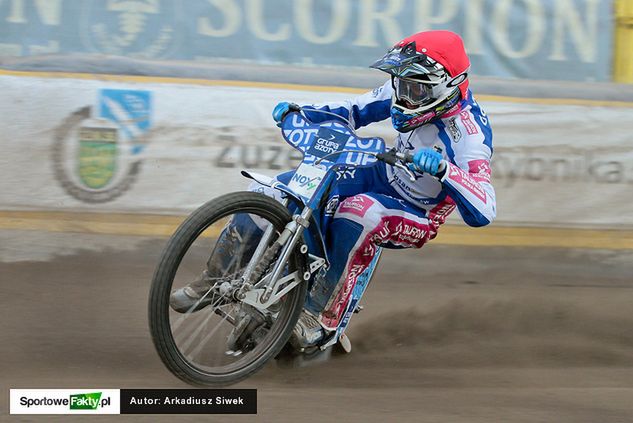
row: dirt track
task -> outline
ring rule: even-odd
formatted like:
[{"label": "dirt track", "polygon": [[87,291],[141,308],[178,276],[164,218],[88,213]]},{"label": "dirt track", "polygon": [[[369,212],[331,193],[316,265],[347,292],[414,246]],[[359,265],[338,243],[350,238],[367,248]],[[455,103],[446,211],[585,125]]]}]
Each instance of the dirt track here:
[{"label": "dirt track", "polygon": [[[299,369],[280,369],[274,364],[238,387],[258,388],[259,416],[220,416],[207,419],[217,421],[363,421],[469,422],[633,422],[633,253],[609,251],[429,246],[422,252],[410,251],[388,252],[364,302],[366,309],[353,319],[349,332],[355,350],[351,354],[314,367]],[[149,279],[164,241],[126,237],[0,231],[0,304],[2,316],[0,421],[32,421],[35,417],[8,416],[8,388],[80,387],[129,388],[186,387],[164,369],[152,347],[147,328],[146,305]],[[200,421],[200,417],[100,416],[95,421]],[[38,421],[82,420],[66,416],[58,418],[44,417]],[[83,250],[71,249],[71,245],[81,245]],[[53,250],[63,255],[50,256]]]}]

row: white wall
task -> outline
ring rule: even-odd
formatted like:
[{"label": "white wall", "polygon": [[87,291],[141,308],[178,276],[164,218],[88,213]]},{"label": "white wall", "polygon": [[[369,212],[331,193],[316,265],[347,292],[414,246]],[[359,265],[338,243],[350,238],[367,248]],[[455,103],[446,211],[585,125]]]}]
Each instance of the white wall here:
[{"label": "white wall", "polygon": [[[278,88],[194,85],[150,82],[146,83],[102,81],[91,79],[54,79],[1,75],[0,80],[0,209],[51,209],[105,211],[130,211],[146,213],[185,212],[220,194],[243,188],[248,184],[239,173],[240,168],[248,167],[271,175],[291,167],[298,153],[286,145],[270,117],[271,108],[280,100],[308,103],[347,98],[351,94],[287,90]],[[498,192],[498,223],[593,227],[600,226],[616,227],[633,226],[633,138],[633,108],[600,107],[511,103],[486,101],[485,97],[479,101],[490,116],[494,134],[493,181]],[[120,131],[114,175],[105,187],[90,190],[79,177],[78,129],[82,126],[117,127],[111,122],[93,119],[99,116],[99,98],[101,89],[143,90],[151,93],[149,131],[135,129],[141,137],[132,142]],[[367,128],[361,132],[393,139],[394,133],[387,122]],[[138,174],[130,179],[129,172],[135,162],[140,163]],[[71,115],[82,108],[91,113],[91,118]],[[134,147],[140,139],[145,147],[141,151]]]}]

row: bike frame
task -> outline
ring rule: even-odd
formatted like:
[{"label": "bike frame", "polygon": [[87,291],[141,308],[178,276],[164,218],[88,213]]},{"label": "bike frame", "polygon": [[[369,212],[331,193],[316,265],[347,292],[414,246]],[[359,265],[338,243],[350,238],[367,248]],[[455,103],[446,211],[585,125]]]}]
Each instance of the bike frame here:
[{"label": "bike frame", "polygon": [[[300,245],[300,252],[306,255],[309,260],[308,270],[301,275],[297,272],[280,278],[282,272],[289,257],[293,253],[306,228],[315,229],[316,225],[314,215],[318,214],[332,188],[337,181],[337,172],[349,168],[373,166],[377,164],[379,155],[385,152],[385,141],[380,138],[359,138],[350,126],[334,120],[313,124],[298,113],[289,113],[280,124],[284,138],[289,144],[303,153],[303,158],[288,185],[266,176],[244,171],[243,175],[281,192],[283,196],[299,206],[300,213],[293,215],[292,221],[288,223],[276,242],[281,246],[280,255],[272,271],[261,280],[253,285],[248,284],[252,267],[263,257],[265,248],[258,248],[247,268],[245,275],[246,287],[240,300],[259,309],[265,309],[278,300],[303,280],[308,280],[321,269],[325,270],[329,264],[321,232],[317,230],[311,230],[316,243],[321,246],[322,252],[308,251],[307,245]],[[343,316],[336,330],[320,348],[324,349],[337,342],[344,332],[375,271],[382,249],[378,246],[378,251],[366,270],[359,276],[349,299]],[[269,245],[271,231],[267,231],[259,246]]]}]

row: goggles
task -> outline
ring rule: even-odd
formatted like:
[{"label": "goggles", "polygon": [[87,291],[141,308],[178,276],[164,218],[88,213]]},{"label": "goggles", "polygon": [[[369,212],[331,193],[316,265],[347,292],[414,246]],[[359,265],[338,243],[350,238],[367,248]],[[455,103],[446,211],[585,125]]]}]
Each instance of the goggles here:
[{"label": "goggles", "polygon": [[436,99],[434,93],[433,86],[428,83],[423,83],[414,80],[395,77],[392,77],[392,83],[395,93],[396,99],[404,101],[411,105],[418,106],[424,105],[430,103]]}]

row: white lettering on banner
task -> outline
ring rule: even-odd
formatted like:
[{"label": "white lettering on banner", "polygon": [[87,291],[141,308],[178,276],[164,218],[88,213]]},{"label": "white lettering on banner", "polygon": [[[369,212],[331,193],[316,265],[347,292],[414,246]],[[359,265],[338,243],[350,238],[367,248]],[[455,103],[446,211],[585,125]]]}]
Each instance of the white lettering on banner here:
[{"label": "white lettering on banner", "polygon": [[[8,28],[0,38],[0,53],[7,55],[30,55],[60,52],[71,53],[94,50],[117,55],[203,60],[217,56],[226,57],[225,48],[205,50],[204,39],[234,37],[241,50],[230,56],[235,59],[249,59],[301,63],[312,60],[319,65],[355,66],[353,55],[347,53],[356,46],[375,48],[373,56],[405,36],[420,30],[449,29],[460,33],[478,71],[491,75],[530,77],[544,77],[540,69],[530,66],[529,59],[541,60],[546,79],[609,79],[608,58],[613,42],[607,35],[612,26],[607,0],[301,0],[287,1],[284,8],[269,0],[200,0],[196,2],[175,2],[171,0],[133,0],[85,1],[80,8],[67,7],[62,0],[0,0],[0,22]],[[188,32],[184,21],[175,16],[176,7],[192,17],[194,34],[189,45],[181,45],[181,32]],[[135,31],[124,29],[117,41],[115,20],[125,16],[144,19]],[[288,55],[280,55],[273,43],[288,42],[298,47]],[[561,60],[578,72],[563,74],[556,70]],[[80,28],[65,28],[50,34],[50,26],[60,27],[62,19]],[[70,33],[79,33],[82,46],[66,43]],[[125,45],[143,39],[142,48]],[[88,33],[97,38],[99,45],[89,46],[96,40],[89,41]],[[332,54],[320,46],[333,46]],[[509,59],[526,61],[515,64]],[[116,14],[113,10],[131,12]]]},{"label": "white lettering on banner", "polygon": [[466,50],[470,55],[479,54],[483,54],[484,51],[482,35],[482,29],[484,24],[482,20],[483,4],[483,0],[469,0],[466,5],[466,14],[468,23],[465,27],[463,36]]},{"label": "white lettering on banner", "polygon": [[287,138],[296,146],[298,146],[308,140],[312,134],[315,134],[319,131],[316,129],[295,129],[289,134]]},{"label": "white lettering on banner", "polygon": [[356,152],[350,152],[345,154],[345,164],[359,166],[364,166],[371,162],[375,161],[374,157],[367,154]]},{"label": "white lettering on banner", "polygon": [[582,20],[579,13],[574,6],[573,1],[569,0],[559,0],[555,2],[555,11],[553,45],[553,50],[549,60],[566,60],[564,45],[564,26],[567,25],[581,60],[588,63],[592,63],[596,61],[598,30],[598,10],[599,0],[585,0],[585,7],[586,25],[582,26]]},{"label": "white lettering on banner", "polygon": [[[358,22],[357,35],[353,45],[368,47],[390,46],[409,32],[449,27],[465,21],[462,34],[467,49],[471,55],[486,54],[483,16],[492,15],[490,37],[492,45],[501,56],[516,59],[528,58],[545,50],[549,53],[548,60],[567,61],[569,52],[565,50],[567,37],[571,38],[573,48],[583,62],[596,63],[598,50],[599,0],[558,0],[551,2],[540,0],[500,0],[495,2],[483,0],[460,1],[456,0],[439,1],[435,0],[365,0],[354,3],[350,0],[331,0],[330,25],[324,34],[318,34],[314,19],[317,2],[313,0],[298,0],[292,3],[293,22],[285,22],[274,30],[266,30],[263,9],[265,0],[246,0],[245,6],[246,24],[255,37],[264,41],[283,41],[291,38],[293,26],[300,37],[313,44],[333,44],[341,40],[347,31],[352,21]],[[206,0],[222,18],[222,25],[213,28],[209,16],[198,18],[198,33],[206,36],[223,37],[234,35],[242,24],[242,11],[236,0]],[[518,15],[523,17],[521,32],[525,32],[522,45],[513,45],[510,35],[517,29],[514,20]],[[414,25],[411,31],[403,27],[401,17],[411,9],[411,2],[413,7]],[[13,0],[17,11],[12,19],[24,19],[22,0]],[[54,10],[44,6],[44,0],[35,0],[42,11]],[[59,23],[59,6],[54,14],[47,12],[57,19],[47,19]],[[350,17],[354,6],[358,7],[356,20]],[[525,8],[525,13],[517,13],[516,8]],[[552,33],[547,32],[551,26]],[[378,39],[380,33],[384,38]]]},{"label": "white lettering on banner", "polygon": [[219,28],[213,28],[208,17],[198,17],[197,29],[199,34],[215,37],[224,37],[232,35],[237,32],[241,24],[242,20],[241,12],[239,7],[234,0],[207,0],[209,4],[210,4],[220,11],[223,17],[223,26]]},{"label": "white lettering on banner", "polygon": [[306,125],[307,123],[307,121],[299,116],[300,115],[292,115],[292,125],[295,127],[302,127]]},{"label": "white lettering on banner", "polygon": [[331,154],[339,150],[340,144],[334,141],[327,140],[322,138],[317,138],[316,142],[311,146],[316,150],[321,151],[327,155]]},{"label": "white lettering on banner", "polygon": [[365,150],[372,149],[376,149],[380,142],[378,139],[374,138],[368,138],[366,139],[358,138],[354,141],[356,141],[356,146],[360,149]]},{"label": "white lettering on banner", "polygon": [[[357,46],[376,47],[383,44],[390,45],[403,38],[401,26],[396,15],[401,12],[403,5],[403,0],[391,0],[387,2],[387,6],[385,10],[377,10],[376,4],[376,0],[364,0],[359,4],[360,10],[358,18],[359,26],[359,31],[357,39],[352,43]],[[375,37],[375,30],[376,26],[374,22],[381,24],[382,31],[385,35],[385,42],[379,44]]]},{"label": "white lettering on banner", "polygon": [[289,39],[291,34],[291,25],[287,23],[280,25],[276,32],[268,32],[266,29],[263,8],[263,0],[246,0],[246,20],[249,27],[253,34],[259,39],[267,41],[284,41]]},{"label": "white lettering on banner", "polygon": [[[29,23],[25,16],[25,2],[27,1],[33,4],[39,18],[44,25],[49,25],[56,26],[60,25],[61,7],[61,0],[10,0],[11,5],[10,14],[5,21],[12,23],[23,24]],[[0,5],[4,2],[0,1]]]},{"label": "white lettering on banner", "polygon": [[[458,4],[456,0],[446,0],[439,3],[433,0],[416,0],[415,5],[415,10],[414,14],[415,18],[415,26],[414,31],[424,31],[432,29],[434,25],[443,25],[448,23],[457,16],[458,8]],[[438,11],[436,15],[433,14],[434,3]]]},{"label": "white lettering on banner", "polygon": [[[298,32],[301,37],[310,42],[316,44],[330,44],[340,40],[343,36],[349,24],[351,8],[348,0],[332,0],[330,27],[327,33],[323,35],[318,35],[314,27],[313,11],[314,7],[314,0],[296,0],[294,3],[294,13]],[[320,0],[319,3],[324,3]]]},{"label": "white lettering on banner", "polygon": [[[538,51],[541,46],[545,33],[545,23],[544,12],[540,0],[522,0],[528,10],[525,14],[525,23],[526,33],[524,46],[519,50],[514,50],[509,38],[509,12],[515,0],[501,0],[496,3],[492,21],[495,28],[492,39],[499,50],[504,56],[512,58],[524,58],[532,55]],[[517,30],[513,26],[512,31]]]}]

